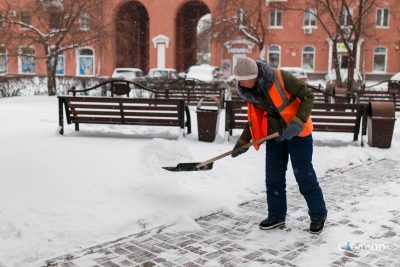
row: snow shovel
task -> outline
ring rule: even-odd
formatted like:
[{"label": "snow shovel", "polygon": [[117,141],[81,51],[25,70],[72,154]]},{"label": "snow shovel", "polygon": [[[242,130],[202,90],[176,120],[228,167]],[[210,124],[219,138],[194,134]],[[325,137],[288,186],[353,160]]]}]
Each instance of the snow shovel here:
[{"label": "snow shovel", "polygon": [[[162,167],[162,168],[167,170],[176,172],[181,171],[189,171],[208,170],[212,170],[214,161],[218,160],[230,155],[235,151],[231,150],[215,157],[210,159],[203,162],[189,163],[180,163],[175,167]],[[237,149],[244,149],[248,148],[253,145],[258,144],[260,144],[270,139],[272,139],[279,136],[278,132],[265,137],[251,142],[244,145]]]}]

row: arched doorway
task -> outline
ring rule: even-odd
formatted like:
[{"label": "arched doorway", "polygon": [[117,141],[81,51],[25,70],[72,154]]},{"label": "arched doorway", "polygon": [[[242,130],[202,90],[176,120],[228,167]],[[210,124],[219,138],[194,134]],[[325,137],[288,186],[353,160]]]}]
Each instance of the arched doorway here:
[{"label": "arched doorway", "polygon": [[202,17],[210,12],[209,8],[201,1],[189,1],[183,5],[180,9],[177,14],[176,23],[176,69],[179,71],[184,71],[188,69],[191,65],[195,65],[197,61],[197,57],[196,53],[197,49],[197,26],[199,21]]},{"label": "arched doorway", "polygon": [[139,68],[146,72],[148,71],[149,45],[149,19],[147,11],[141,3],[134,1],[132,1],[121,6],[117,13],[116,18],[116,67],[132,67]]}]

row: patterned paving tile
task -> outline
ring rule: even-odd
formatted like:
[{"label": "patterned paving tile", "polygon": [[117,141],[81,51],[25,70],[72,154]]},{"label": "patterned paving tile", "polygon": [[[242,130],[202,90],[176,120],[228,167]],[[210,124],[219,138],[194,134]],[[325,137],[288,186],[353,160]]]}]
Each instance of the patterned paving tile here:
[{"label": "patterned paving tile", "polygon": [[[374,189],[377,183],[377,177],[369,170],[377,168],[382,169],[378,184],[383,188],[385,184],[400,184],[400,162],[391,160],[382,160],[339,170],[332,170],[320,179],[330,214],[324,232],[319,235],[312,235],[307,232],[309,220],[305,203],[296,186],[287,188],[288,200],[288,219],[284,228],[264,231],[258,229],[258,222],[265,217],[266,204],[264,195],[240,205],[238,211],[234,214],[221,211],[196,220],[201,229],[190,232],[175,232],[169,226],[164,226],[121,238],[116,241],[102,244],[45,261],[42,266],[82,267],[167,266],[183,266],[187,267],[208,266],[283,266],[313,266],[309,263],[315,263],[315,255],[319,254],[317,263],[321,262],[325,266],[400,266],[400,209],[395,207],[385,216],[390,220],[380,222],[372,213],[370,219],[351,221],[351,215],[355,213],[366,212],[358,196],[375,197],[377,193]],[[335,233],[347,233],[353,238],[363,241],[364,247],[355,242],[351,248],[349,241],[342,248],[338,244],[347,240],[335,240]],[[389,195],[400,202],[400,193],[377,192],[383,196]],[[380,249],[368,247],[372,241],[380,242]],[[371,225],[377,226],[372,234]]]}]

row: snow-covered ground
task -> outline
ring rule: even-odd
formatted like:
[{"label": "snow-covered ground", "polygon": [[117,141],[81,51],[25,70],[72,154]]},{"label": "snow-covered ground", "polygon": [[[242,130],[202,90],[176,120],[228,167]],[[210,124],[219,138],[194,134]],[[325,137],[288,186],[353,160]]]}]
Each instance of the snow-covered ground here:
[{"label": "snow-covered ground", "polygon": [[[82,248],[87,247],[161,225],[176,224],[175,229],[193,229],[197,227],[194,219],[221,209],[228,211],[236,209],[238,204],[252,199],[264,190],[264,146],[258,153],[253,150],[237,158],[228,157],[216,162],[212,171],[186,172],[167,172],[161,166],[174,166],[181,162],[199,162],[231,150],[240,131],[236,131],[230,141],[224,141],[224,114],[221,112],[219,132],[215,142],[211,143],[197,141],[197,121],[195,109],[191,109],[193,133],[177,140],[180,129],[161,127],[82,125],[80,132],[75,132],[73,125],[68,126],[64,136],[57,134],[58,110],[56,97],[43,96],[0,98],[0,266],[5,267],[37,265],[40,261]],[[391,149],[372,148],[367,145],[363,148],[357,143],[352,142],[352,134],[327,133],[315,132],[314,164],[318,175],[323,176],[328,170],[345,167],[372,159],[398,159],[400,155],[399,126],[397,121]],[[288,170],[288,185],[295,184],[294,174]]]}]

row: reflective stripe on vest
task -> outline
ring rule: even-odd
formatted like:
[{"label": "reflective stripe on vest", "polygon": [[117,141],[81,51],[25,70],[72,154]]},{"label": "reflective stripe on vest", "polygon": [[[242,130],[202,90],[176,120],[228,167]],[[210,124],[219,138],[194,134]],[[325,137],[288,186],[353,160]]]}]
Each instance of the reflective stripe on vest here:
[{"label": "reflective stripe on vest", "polygon": [[[279,68],[274,73],[274,80],[272,85],[268,92],[270,97],[272,100],[274,105],[277,109],[283,119],[287,123],[294,117],[296,116],[299,107],[300,101],[299,99],[292,95],[286,90],[285,90],[283,81]],[[249,123],[250,131],[252,135],[252,140],[257,140],[261,138],[266,136],[267,132],[267,123],[266,112],[255,107],[252,103],[248,102],[248,119]],[[310,116],[309,116],[305,124],[303,129],[298,136],[308,136],[312,132],[313,128],[312,122]],[[254,147],[257,151],[259,149],[259,145],[254,145]]]},{"label": "reflective stripe on vest", "polygon": [[295,98],[297,97],[293,96],[288,97],[282,87],[283,82],[281,83],[279,75],[277,74],[278,70],[274,73],[274,85],[275,85],[281,99],[282,99],[282,103],[280,106],[276,106],[276,107],[279,113],[294,101],[297,99]]}]

